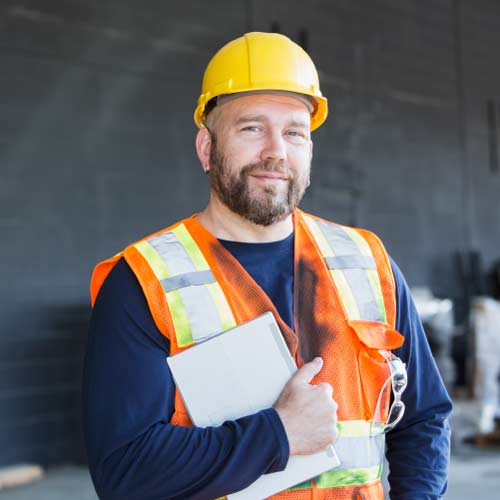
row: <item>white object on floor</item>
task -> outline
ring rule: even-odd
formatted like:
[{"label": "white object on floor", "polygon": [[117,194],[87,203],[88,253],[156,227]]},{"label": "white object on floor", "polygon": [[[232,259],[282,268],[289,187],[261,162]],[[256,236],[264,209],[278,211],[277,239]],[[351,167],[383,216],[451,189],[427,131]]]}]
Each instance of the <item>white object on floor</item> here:
[{"label": "white object on floor", "polygon": [[44,474],[41,466],[34,464],[18,464],[0,468],[0,490],[1,490],[27,484],[42,478]]}]

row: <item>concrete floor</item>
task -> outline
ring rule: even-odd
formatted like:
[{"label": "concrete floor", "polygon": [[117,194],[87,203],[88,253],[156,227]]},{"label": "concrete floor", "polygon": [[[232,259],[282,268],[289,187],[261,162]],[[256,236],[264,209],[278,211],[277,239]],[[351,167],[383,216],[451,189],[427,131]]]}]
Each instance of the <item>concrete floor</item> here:
[{"label": "concrete floor", "polygon": [[450,465],[449,484],[449,490],[445,498],[451,500],[487,500],[500,498],[500,449],[492,450],[482,450],[472,447],[463,447],[458,455],[452,456],[452,460]]},{"label": "concrete floor", "polygon": [[29,485],[16,487],[8,490],[0,491],[0,498],[3,500],[97,500],[97,496],[94,489],[88,472],[85,467],[71,466],[65,466],[47,470],[44,478]]}]

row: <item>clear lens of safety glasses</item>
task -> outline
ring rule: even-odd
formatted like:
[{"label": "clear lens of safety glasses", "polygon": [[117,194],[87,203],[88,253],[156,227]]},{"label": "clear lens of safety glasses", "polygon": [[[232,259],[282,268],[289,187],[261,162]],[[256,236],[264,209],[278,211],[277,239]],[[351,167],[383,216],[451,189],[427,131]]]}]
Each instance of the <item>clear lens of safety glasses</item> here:
[{"label": "clear lens of safety glasses", "polygon": [[[381,355],[385,358],[389,365],[391,374],[384,383],[379,394],[373,422],[371,428],[371,435],[375,435],[389,431],[397,425],[403,416],[405,407],[401,397],[407,385],[407,374],[405,364],[398,357],[387,351],[379,351]],[[393,401],[388,413],[388,417],[385,423],[380,422],[380,408],[389,382],[392,385]]]}]

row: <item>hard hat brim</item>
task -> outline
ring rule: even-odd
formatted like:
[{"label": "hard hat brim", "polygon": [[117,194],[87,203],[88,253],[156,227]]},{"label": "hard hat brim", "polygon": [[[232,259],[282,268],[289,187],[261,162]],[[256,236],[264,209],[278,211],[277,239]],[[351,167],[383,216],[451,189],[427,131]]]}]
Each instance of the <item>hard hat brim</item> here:
[{"label": "hard hat brim", "polygon": [[[324,123],[328,114],[328,103],[326,98],[322,96],[312,96],[308,94],[301,94],[311,99],[313,104],[313,110],[311,113],[311,121],[310,130],[313,131]],[[205,128],[205,124],[206,116],[205,111],[210,100],[206,101],[200,96],[198,105],[194,112],[194,121],[198,128]],[[286,92],[279,89],[261,89],[257,91],[254,89],[248,89],[246,90],[240,90],[237,92],[225,94],[227,95],[238,94],[246,95],[247,94],[264,93],[268,90],[271,95],[273,91]],[[290,92],[293,93],[299,94],[296,92]],[[215,98],[220,96],[213,96]]]}]

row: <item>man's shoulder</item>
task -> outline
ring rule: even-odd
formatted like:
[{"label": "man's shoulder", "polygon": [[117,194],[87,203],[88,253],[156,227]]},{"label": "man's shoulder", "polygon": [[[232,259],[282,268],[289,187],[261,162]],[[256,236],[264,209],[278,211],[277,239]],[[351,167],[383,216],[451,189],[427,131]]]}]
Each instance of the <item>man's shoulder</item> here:
[{"label": "man's shoulder", "polygon": [[340,228],[346,232],[352,234],[353,232],[362,236],[366,240],[375,244],[385,250],[385,248],[379,236],[375,232],[370,229],[365,228],[357,226],[353,226],[333,221],[317,215],[305,212],[300,212],[300,214],[307,222],[312,220],[313,221],[333,226]]},{"label": "man's shoulder", "polygon": [[354,230],[359,231],[365,231],[373,234],[373,231],[369,230],[369,229],[358,226],[342,223],[335,220],[331,220],[325,217],[312,213],[299,210],[300,216],[306,219],[310,219],[332,225],[340,227]]},{"label": "man's shoulder", "polygon": [[194,218],[196,214],[193,214],[192,216],[179,220],[173,223],[168,226],[163,228],[147,234],[134,241],[125,247],[125,249],[136,245],[142,242],[154,240],[156,238],[160,237],[165,234],[174,231],[181,226],[186,225],[190,226],[190,222]]},{"label": "man's shoulder", "polygon": [[154,232],[134,241],[113,256],[104,260],[98,262],[95,266],[92,274],[90,287],[91,303],[93,305],[100,289],[102,285],[110,273],[115,267],[120,260],[125,260],[129,267],[136,273],[137,254],[145,251],[147,253],[147,248],[144,250],[148,242],[152,241],[162,235],[174,230],[194,217],[194,215],[188,218],[183,219],[167,227]]}]

